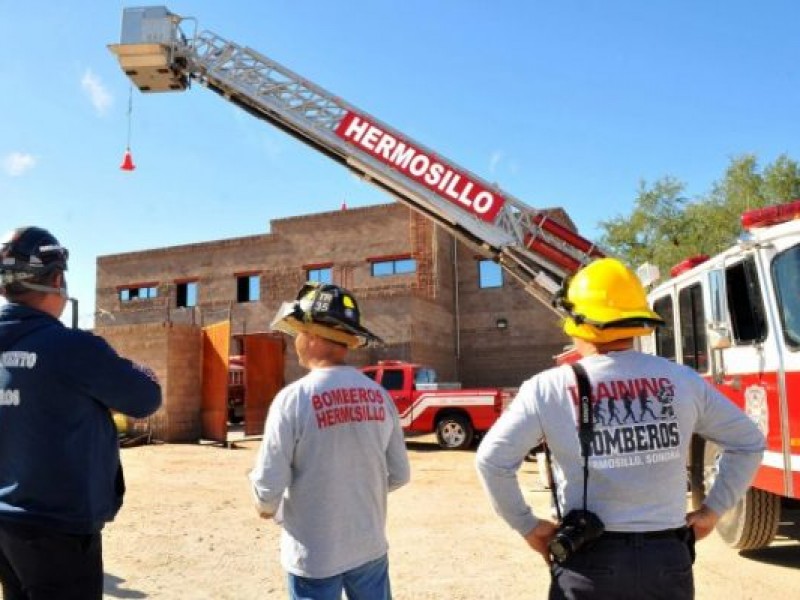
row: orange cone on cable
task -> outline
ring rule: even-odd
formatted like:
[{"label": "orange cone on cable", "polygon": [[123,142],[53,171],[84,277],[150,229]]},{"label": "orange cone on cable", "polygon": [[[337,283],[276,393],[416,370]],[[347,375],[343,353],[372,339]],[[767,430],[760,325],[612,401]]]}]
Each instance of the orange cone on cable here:
[{"label": "orange cone on cable", "polygon": [[124,171],[132,171],[136,168],[133,162],[132,155],[129,148],[127,148],[124,154],[123,160],[120,169]]}]

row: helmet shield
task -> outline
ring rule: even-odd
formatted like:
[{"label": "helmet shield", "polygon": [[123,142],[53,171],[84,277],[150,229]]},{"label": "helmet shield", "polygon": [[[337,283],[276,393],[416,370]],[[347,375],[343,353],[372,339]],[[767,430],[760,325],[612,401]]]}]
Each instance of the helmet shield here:
[{"label": "helmet shield", "polygon": [[10,231],[0,243],[0,289],[15,283],[31,289],[48,292],[62,292],[62,290],[38,284],[48,275],[54,271],[66,271],[69,253],[50,232],[44,229],[36,227],[23,227]]},{"label": "helmet shield", "polygon": [[382,340],[360,324],[360,311],[353,295],[346,290],[334,285],[309,282],[302,287],[295,302],[284,302],[277,312],[271,324],[271,328],[293,336],[302,330],[353,348],[361,347],[371,343],[381,344]]}]

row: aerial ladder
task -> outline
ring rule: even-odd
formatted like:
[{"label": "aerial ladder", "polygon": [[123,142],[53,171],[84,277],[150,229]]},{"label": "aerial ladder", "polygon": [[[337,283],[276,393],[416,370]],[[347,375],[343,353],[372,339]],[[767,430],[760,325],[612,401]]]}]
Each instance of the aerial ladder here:
[{"label": "aerial ladder", "polygon": [[[108,46],[118,59],[121,68],[142,93],[186,91],[193,80],[248,112],[303,141],[438,224],[481,255],[498,263],[530,293],[549,307],[565,278],[594,258],[605,255],[600,248],[540,210],[533,209],[502,190],[262,54],[206,30],[198,32],[196,20],[171,13],[165,6],[127,8],[123,12],[121,43]],[[187,34],[181,24],[194,23],[193,32]]]}]

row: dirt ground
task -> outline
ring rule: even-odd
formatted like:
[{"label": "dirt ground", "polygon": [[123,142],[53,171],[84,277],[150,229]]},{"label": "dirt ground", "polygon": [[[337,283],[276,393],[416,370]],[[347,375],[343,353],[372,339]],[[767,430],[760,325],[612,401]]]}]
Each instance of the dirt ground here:
[{"label": "dirt ground", "polygon": [[[259,440],[242,440],[227,448],[216,445],[151,445],[122,450],[128,488],[126,503],[117,519],[105,529],[105,598],[146,598],[174,600],[286,598],[284,576],[278,561],[278,527],[257,518],[251,503],[246,474],[254,460]],[[464,600],[545,598],[549,580],[546,567],[525,545],[523,541],[492,513],[474,472],[475,451],[447,452],[438,450],[431,439],[408,441],[412,470],[412,483],[390,495],[388,531],[393,592],[398,600],[448,599]],[[800,599],[800,528],[796,512],[781,528],[779,539],[769,548],[746,557],[727,548],[715,534],[700,544],[695,573],[698,599]],[[529,500],[539,514],[547,514],[550,494],[541,486],[535,463],[525,463],[520,477]]]}]

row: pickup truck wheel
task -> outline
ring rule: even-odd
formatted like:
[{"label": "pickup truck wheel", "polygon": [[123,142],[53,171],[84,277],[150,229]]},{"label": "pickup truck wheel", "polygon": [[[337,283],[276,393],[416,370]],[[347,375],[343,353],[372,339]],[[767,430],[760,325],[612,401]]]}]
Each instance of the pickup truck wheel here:
[{"label": "pickup truck wheel", "polygon": [[[769,492],[751,487],[732,509],[721,516],[717,524],[716,529],[722,539],[732,548],[740,550],[753,550],[768,546],[775,536],[780,522],[781,510],[780,497]],[[700,444],[692,453],[693,458],[703,457],[702,465],[695,463],[692,468],[692,502],[695,509],[699,508],[705,498],[707,492],[715,481],[718,470],[719,450],[714,444],[700,439],[694,442]]]},{"label": "pickup truck wheel", "polygon": [[444,449],[455,450],[466,449],[471,445],[474,435],[474,430],[469,419],[461,415],[446,415],[437,422],[436,433],[439,446]]}]

